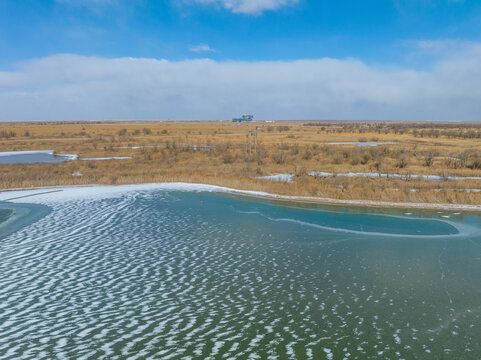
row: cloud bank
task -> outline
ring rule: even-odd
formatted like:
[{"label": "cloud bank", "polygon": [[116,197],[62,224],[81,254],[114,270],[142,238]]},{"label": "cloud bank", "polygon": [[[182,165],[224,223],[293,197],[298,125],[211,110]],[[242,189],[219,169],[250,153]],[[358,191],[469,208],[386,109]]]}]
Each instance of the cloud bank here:
[{"label": "cloud bank", "polygon": [[13,71],[0,72],[0,121],[26,120],[161,119],[183,120],[188,119],[228,119],[246,112],[255,114],[257,119],[312,119],[473,120],[481,120],[481,46],[477,45],[455,57],[439,60],[430,71],[417,71],[409,69],[381,69],[353,59],[340,60],[328,58],[313,60],[252,62],[218,62],[208,59],[173,61],[139,58],[102,58],[71,55],[58,55],[17,63]]}]

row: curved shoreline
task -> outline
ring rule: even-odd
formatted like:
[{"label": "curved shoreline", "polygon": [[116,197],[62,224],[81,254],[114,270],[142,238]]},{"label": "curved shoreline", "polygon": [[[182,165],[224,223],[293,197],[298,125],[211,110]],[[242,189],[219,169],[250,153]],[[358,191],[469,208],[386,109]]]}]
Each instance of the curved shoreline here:
[{"label": "curved shoreline", "polygon": [[[432,203],[407,203],[389,202],[366,200],[351,200],[304,196],[281,195],[258,191],[237,189],[207,184],[180,182],[163,182],[161,183],[148,183],[117,185],[107,185],[95,184],[71,186],[59,186],[27,188],[7,189],[0,190],[0,201],[14,201],[18,199],[23,198],[61,192],[67,190],[92,188],[96,187],[107,190],[122,191],[126,191],[133,188],[162,188],[183,190],[204,191],[215,191],[250,197],[277,200],[293,201],[303,203],[310,203],[326,205],[384,208],[412,209],[425,210],[441,210],[452,211],[481,212],[481,205],[446,204]],[[45,192],[38,192],[42,190],[49,190]]]}]

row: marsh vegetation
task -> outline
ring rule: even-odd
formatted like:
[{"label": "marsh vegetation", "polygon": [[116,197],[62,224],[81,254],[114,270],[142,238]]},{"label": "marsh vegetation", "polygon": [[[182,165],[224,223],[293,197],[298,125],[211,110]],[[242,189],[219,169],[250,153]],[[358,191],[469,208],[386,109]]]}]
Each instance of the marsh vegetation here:
[{"label": "marsh vegetation", "polygon": [[[290,195],[327,197],[338,199],[362,199],[407,202],[425,202],[467,204],[481,204],[481,180],[449,180],[449,177],[481,177],[481,123],[327,122],[284,122],[270,123],[258,122],[237,126],[229,122],[116,122],[8,123],[0,125],[0,151],[33,150],[54,149],[56,154],[77,154],[81,158],[131,157],[132,159],[101,161],[75,161],[51,164],[22,164],[0,165],[0,187],[4,189],[24,187],[87,184],[117,184],[176,181],[197,182]],[[293,174],[295,180],[291,183],[259,179],[262,175]],[[334,176],[349,172],[362,173],[376,173],[380,176],[362,177]],[[415,174],[440,176],[440,181],[416,178]],[[327,172],[333,176],[309,176],[310,172]],[[384,177],[380,174],[401,174],[402,178]]]}]

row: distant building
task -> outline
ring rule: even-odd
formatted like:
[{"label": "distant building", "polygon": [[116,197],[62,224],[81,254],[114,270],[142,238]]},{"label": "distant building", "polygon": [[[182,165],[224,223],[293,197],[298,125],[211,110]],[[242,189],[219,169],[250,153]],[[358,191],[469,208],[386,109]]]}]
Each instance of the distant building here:
[{"label": "distant building", "polygon": [[254,115],[251,115],[245,114],[241,116],[243,117],[238,118],[234,118],[233,117],[232,122],[249,122],[253,121],[253,119]]}]

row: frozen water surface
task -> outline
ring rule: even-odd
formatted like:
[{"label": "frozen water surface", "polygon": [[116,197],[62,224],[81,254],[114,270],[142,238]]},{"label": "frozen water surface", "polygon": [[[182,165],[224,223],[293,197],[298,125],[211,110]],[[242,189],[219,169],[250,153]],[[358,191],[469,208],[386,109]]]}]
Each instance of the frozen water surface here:
[{"label": "frozen water surface", "polygon": [[54,150],[40,150],[38,151],[22,151],[0,152],[0,164],[30,163],[55,162],[61,162],[73,160],[77,160],[77,155],[71,154],[54,154]]},{"label": "frozen water surface", "polygon": [[20,210],[31,205],[30,214],[43,210],[41,219],[33,218],[8,235],[0,235],[0,359],[187,359],[248,358],[273,359],[437,359],[441,358],[476,359],[481,358],[481,239],[478,216],[459,214],[430,212],[363,209],[298,204],[245,198],[210,191],[208,186],[146,186],[74,188],[62,191],[48,190],[0,194],[0,199],[14,199],[15,204],[1,203],[0,218],[9,207]]}]

